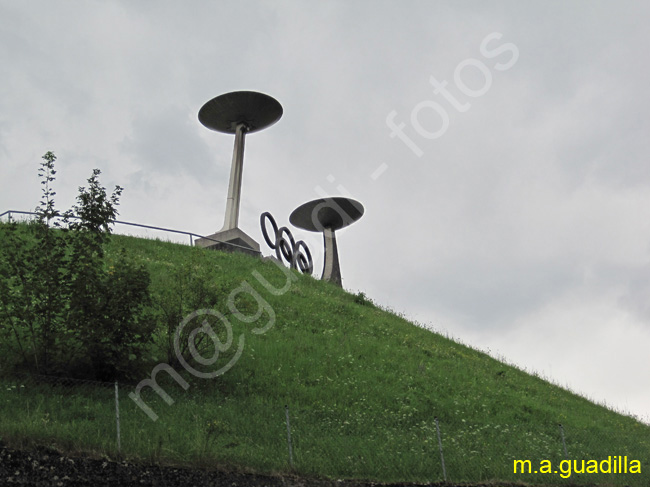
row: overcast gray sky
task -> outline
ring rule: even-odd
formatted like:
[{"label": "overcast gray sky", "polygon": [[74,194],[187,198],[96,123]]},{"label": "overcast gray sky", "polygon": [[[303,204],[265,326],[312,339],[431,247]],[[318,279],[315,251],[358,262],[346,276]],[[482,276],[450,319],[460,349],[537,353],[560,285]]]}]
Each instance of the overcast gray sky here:
[{"label": "overcast gray sky", "polygon": [[[258,225],[259,214],[269,210],[284,225],[294,207],[323,195],[349,195],[365,204],[365,217],[338,235],[344,286],[353,292],[362,291],[378,303],[598,401],[650,421],[650,137],[650,72],[648,59],[650,8],[644,2],[561,2],[303,1],[248,2],[202,1],[0,1],[0,211],[34,209],[41,195],[36,168],[47,149],[58,155],[57,205],[67,209],[94,167],[101,168],[105,186],[124,185],[119,219],[207,234],[222,226],[234,137],[210,131],[198,123],[197,112],[208,99],[233,90],[257,90],[273,96],[283,105],[284,115],[276,125],[247,137],[240,226],[262,244],[263,253],[269,254]],[[295,230],[294,235],[307,241],[322,267],[322,241],[315,235]]]}]

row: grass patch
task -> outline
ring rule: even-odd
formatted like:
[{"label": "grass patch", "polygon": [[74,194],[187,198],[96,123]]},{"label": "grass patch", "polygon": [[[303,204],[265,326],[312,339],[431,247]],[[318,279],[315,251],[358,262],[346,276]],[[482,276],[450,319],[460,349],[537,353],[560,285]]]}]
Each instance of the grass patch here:
[{"label": "grass patch", "polygon": [[[241,355],[229,371],[213,379],[199,379],[173,364],[190,386],[185,391],[163,370],[156,378],[175,403],[168,405],[150,387],[143,390],[142,398],[159,417],[154,423],[127,395],[135,386],[126,384],[119,388],[123,457],[173,464],[221,466],[259,472],[290,472],[284,406],[289,404],[296,473],[337,478],[364,478],[388,482],[441,480],[442,472],[434,417],[438,417],[448,478],[454,482],[500,480],[552,483],[564,482],[559,475],[513,474],[513,459],[550,460],[555,465],[565,458],[558,422],[563,424],[569,459],[601,460],[616,454],[640,461],[643,468],[650,468],[650,426],[617,413],[374,306],[363,294],[354,295],[311,277],[293,274],[291,279],[273,263],[238,254],[213,252],[170,243],[115,235],[108,249],[109,259],[124,248],[152,274],[151,293],[163,295],[176,271],[184,266],[200,268],[223,293],[219,309],[232,325],[232,343],[205,372],[216,370],[233,360],[241,342]],[[114,391],[110,384],[101,386],[41,384],[8,376],[0,380],[0,436],[7,442],[33,442],[116,457]],[[635,475],[611,474],[573,475],[567,482],[647,486],[648,474]],[[161,326],[143,369],[142,379],[148,378],[154,365],[169,358],[165,350],[169,337]],[[246,281],[265,303],[242,291],[234,302],[243,317],[259,316],[252,322],[241,321],[227,306],[228,296]],[[220,340],[227,341],[227,330],[215,328]],[[270,284],[265,287],[256,276],[261,276]],[[255,334],[270,322],[269,329]]]}]

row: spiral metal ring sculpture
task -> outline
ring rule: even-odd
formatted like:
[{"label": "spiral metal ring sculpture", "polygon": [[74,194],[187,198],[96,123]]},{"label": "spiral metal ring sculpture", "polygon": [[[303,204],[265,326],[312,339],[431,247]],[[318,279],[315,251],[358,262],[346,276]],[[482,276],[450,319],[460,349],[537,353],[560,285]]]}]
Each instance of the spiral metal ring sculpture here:
[{"label": "spiral metal ring sculpture", "polygon": [[[299,269],[302,273],[309,274],[313,274],[313,262],[311,254],[305,242],[301,240],[296,242],[290,230],[286,227],[278,228],[276,221],[269,212],[264,212],[260,218],[260,223],[263,236],[268,246],[275,251],[277,259],[282,262],[283,260],[287,262],[292,269]],[[266,224],[266,219],[270,222],[273,232],[273,240],[268,234]]]}]

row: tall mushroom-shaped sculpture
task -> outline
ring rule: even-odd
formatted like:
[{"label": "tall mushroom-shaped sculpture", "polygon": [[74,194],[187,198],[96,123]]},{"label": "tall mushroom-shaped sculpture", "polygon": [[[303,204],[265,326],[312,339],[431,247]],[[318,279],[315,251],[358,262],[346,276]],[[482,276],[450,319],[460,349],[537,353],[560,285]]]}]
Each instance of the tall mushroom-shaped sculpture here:
[{"label": "tall mushroom-shaped sculpture", "polygon": [[196,245],[224,250],[236,250],[252,253],[259,254],[260,250],[259,244],[238,227],[243,170],[243,157],[246,134],[259,131],[276,123],[282,117],[283,109],[279,102],[266,94],[248,91],[238,91],[224,94],[212,99],[203,105],[198,114],[199,121],[208,128],[216,131],[235,135],[235,141],[231,168],[224,225],[219,231],[205,238],[196,240]]},{"label": "tall mushroom-shaped sculpture", "polygon": [[362,204],[355,200],[343,197],[327,197],[305,203],[293,211],[290,216],[290,222],[295,226],[305,230],[323,233],[325,253],[323,272],[321,279],[332,282],[342,288],[342,282],[335,231],[358,221],[364,213],[364,208]]}]

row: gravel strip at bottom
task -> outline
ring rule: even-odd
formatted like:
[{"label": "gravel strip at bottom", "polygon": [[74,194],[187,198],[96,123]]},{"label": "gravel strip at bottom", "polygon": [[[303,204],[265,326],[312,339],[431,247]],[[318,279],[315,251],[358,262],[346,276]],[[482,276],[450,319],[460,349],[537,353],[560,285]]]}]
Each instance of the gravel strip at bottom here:
[{"label": "gravel strip at bottom", "polygon": [[[398,484],[385,484],[363,481],[310,479],[293,476],[270,476],[203,469],[137,464],[124,461],[119,462],[85,457],[70,457],[48,447],[36,447],[30,451],[12,449],[0,443],[0,487],[11,486],[50,487],[126,487],[134,486],[167,487],[306,487],[372,487],[387,486],[418,487],[423,485],[453,487],[449,483],[419,484],[408,483]],[[494,483],[488,484],[474,484],[474,487],[496,487]],[[515,484],[497,484],[503,486]]]}]

